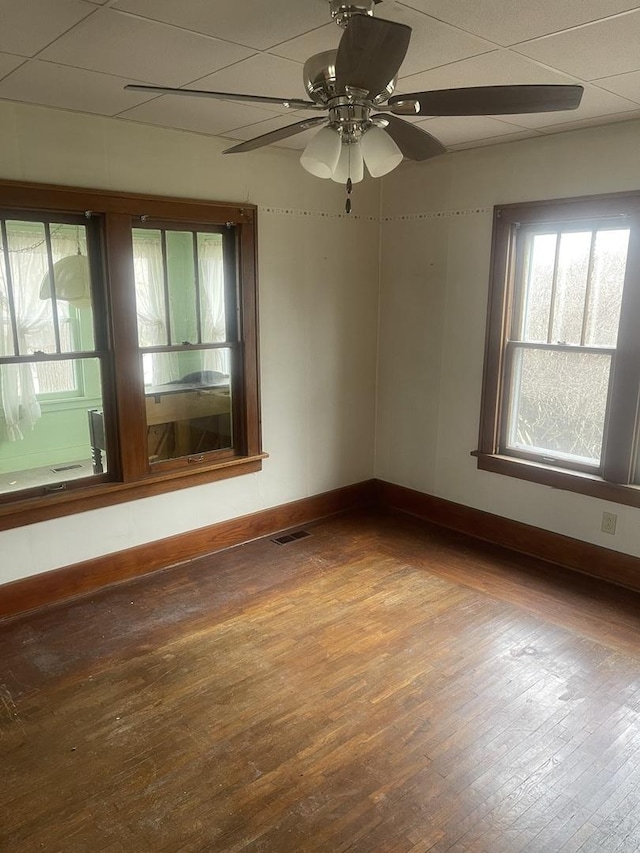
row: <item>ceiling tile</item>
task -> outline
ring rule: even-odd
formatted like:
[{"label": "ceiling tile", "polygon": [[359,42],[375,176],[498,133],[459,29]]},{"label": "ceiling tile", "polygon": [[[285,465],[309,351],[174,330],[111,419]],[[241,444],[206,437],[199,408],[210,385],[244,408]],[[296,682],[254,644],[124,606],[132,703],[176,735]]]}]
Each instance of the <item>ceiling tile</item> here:
[{"label": "ceiling tile", "polygon": [[413,30],[409,49],[401,68],[400,75],[404,76],[493,50],[495,45],[485,40],[469,34],[411,9],[400,5],[395,5],[385,10],[381,17],[410,26]]},{"label": "ceiling tile", "polygon": [[407,0],[401,0],[404,4],[431,15],[465,30],[505,46],[573,27],[639,7],[636,0],[565,0],[512,0],[507,4],[501,0]]},{"label": "ceiling tile", "polygon": [[635,109],[637,104],[593,86],[586,85],[580,106],[575,110],[552,112],[545,112],[520,115],[503,116],[503,120],[512,122],[522,126],[535,128],[572,123],[604,115],[611,115]]},{"label": "ceiling tile", "polygon": [[284,57],[303,63],[311,56],[317,53],[337,49],[343,32],[333,21],[323,26],[290,40],[284,42],[272,48],[270,53]]},{"label": "ceiling tile", "polygon": [[251,106],[223,101],[210,101],[200,98],[168,97],[164,96],[145,103],[121,113],[121,117],[146,123],[198,132],[213,135],[223,135],[229,131],[273,117],[273,113]]},{"label": "ceiling tile", "polygon": [[236,0],[186,0],[119,0],[114,8],[134,13],[157,21],[161,21],[243,45],[263,50],[307,32],[326,23],[329,18],[328,3],[317,0],[268,0],[244,0],[241,4]]},{"label": "ceiling tile", "polygon": [[0,98],[57,107],[72,110],[105,115],[112,115],[149,99],[145,93],[124,91],[124,86],[127,81],[122,78],[36,60],[31,60],[0,82]]},{"label": "ceiling tile", "polygon": [[248,56],[253,52],[249,49],[152,22],[142,20],[108,10],[99,10],[90,18],[77,26],[44,51],[39,57],[50,61],[140,80],[161,85],[180,86]]},{"label": "ceiling tile", "polygon": [[529,42],[518,46],[518,52],[586,80],[624,73],[640,69],[640,10],[601,22],[587,25],[566,32]]},{"label": "ceiling tile", "polygon": [[624,113],[592,117],[588,119],[547,126],[542,126],[536,129],[543,134],[550,134],[604,125],[615,124],[640,118],[640,110],[635,109]]},{"label": "ceiling tile", "polygon": [[27,61],[24,57],[17,56],[6,53],[0,53],[0,79],[1,79]]},{"label": "ceiling tile", "polygon": [[[303,83],[302,73],[303,67],[300,63],[268,54],[257,54],[236,64],[198,80],[193,84],[194,88],[219,91],[272,96],[287,98],[301,98],[308,99]],[[281,111],[273,104],[272,111]]]},{"label": "ceiling tile", "polygon": [[487,116],[467,116],[463,117],[440,117],[428,119],[417,123],[421,128],[434,136],[447,146],[505,135],[511,135],[515,133],[514,125]]},{"label": "ceiling tile", "polygon": [[640,104],[640,71],[634,71],[625,74],[617,75],[600,79],[594,81],[595,85]]},{"label": "ceiling tile", "polygon": [[451,150],[455,151],[483,147],[542,136],[537,130],[528,129],[530,130],[521,131],[513,133],[455,144],[450,146]]},{"label": "ceiling tile", "polygon": [[[495,49],[493,44],[436,20],[407,7],[392,3],[383,4],[380,17],[410,26],[413,31],[408,53],[402,65],[401,74],[405,76],[413,73]],[[270,52],[303,62],[312,54],[333,49],[337,49],[342,32],[333,22],[310,33],[279,45]]]},{"label": "ceiling tile", "polygon": [[507,50],[498,50],[446,65],[401,79],[398,86],[398,92],[407,92],[473,86],[548,83],[556,83],[573,82],[573,78],[541,66],[519,55]]},{"label": "ceiling tile", "polygon": [[89,15],[96,11],[95,7],[80,0],[2,0],[0,7],[0,51],[27,56],[33,56],[70,28]]}]

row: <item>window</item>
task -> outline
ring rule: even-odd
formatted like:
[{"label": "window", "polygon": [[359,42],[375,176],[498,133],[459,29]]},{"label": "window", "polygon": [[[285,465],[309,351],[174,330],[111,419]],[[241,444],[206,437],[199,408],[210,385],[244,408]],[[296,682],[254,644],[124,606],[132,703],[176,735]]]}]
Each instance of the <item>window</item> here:
[{"label": "window", "polygon": [[631,193],[578,200],[503,206],[495,211],[486,353],[478,462],[480,468],[640,506],[639,472],[637,468],[638,406],[640,387],[640,286],[638,256],[640,241],[640,194]]},{"label": "window", "polygon": [[257,470],[261,467],[258,385],[254,207],[219,204],[0,182],[0,528],[34,521]]}]

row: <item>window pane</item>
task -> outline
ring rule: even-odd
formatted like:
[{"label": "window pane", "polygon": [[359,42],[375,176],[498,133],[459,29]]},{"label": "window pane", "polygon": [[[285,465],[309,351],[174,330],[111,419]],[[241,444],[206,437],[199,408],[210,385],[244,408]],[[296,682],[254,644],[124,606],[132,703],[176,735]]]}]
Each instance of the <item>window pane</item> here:
[{"label": "window pane", "polygon": [[229,370],[231,354],[227,349],[195,350],[186,352],[145,354],[143,358],[152,359],[156,363],[152,369],[158,374],[165,375],[177,367],[180,376],[179,380],[145,387],[149,456],[151,462],[182,457],[232,447],[231,392]]},{"label": "window pane", "polygon": [[161,235],[160,230],[140,229],[132,229],[134,271],[139,347],[145,347],[169,344],[166,319],[165,287]]},{"label": "window pane", "polygon": [[78,396],[81,392],[79,364],[71,360],[63,361],[53,361],[37,362],[33,364],[34,382],[37,395],[41,399],[49,399],[54,396],[57,398]]},{"label": "window pane", "polygon": [[557,234],[541,234],[533,236],[531,240],[526,277],[526,288],[522,340],[534,342],[546,342],[548,338],[548,332],[557,238]]},{"label": "window pane", "polygon": [[524,451],[595,466],[599,465],[602,447],[610,367],[610,355],[526,349],[519,348],[515,351],[509,399],[511,401],[507,434],[507,446],[511,449]]},{"label": "window pane", "polygon": [[[49,229],[57,310],[58,345],[53,313],[52,289],[45,226],[42,222],[6,221],[6,227],[9,270],[6,269],[3,244],[0,259],[0,319],[2,326],[0,337],[0,355],[28,355],[37,352],[71,352],[94,349],[93,317],[91,303],[91,290],[85,226],[51,223]],[[13,298],[14,318],[18,340],[18,353],[15,352],[9,296],[9,279]]]},{"label": "window pane", "polygon": [[561,234],[556,283],[556,293],[553,309],[554,310],[551,343],[581,344],[581,342],[592,232],[569,232]]},{"label": "window pane", "polygon": [[[59,483],[93,475],[93,470],[89,419],[89,410],[103,410],[99,359],[46,362],[35,364],[7,364],[0,366],[0,493]],[[82,374],[86,392],[82,398],[62,403],[46,403],[38,393],[42,375],[55,376],[58,370],[71,375]],[[104,436],[97,436],[96,444],[104,457]],[[103,457],[103,465],[106,471],[106,462]]]},{"label": "window pane", "polygon": [[616,346],[629,238],[629,229],[599,231],[596,236],[589,297],[585,342],[593,346]]},{"label": "window pane", "polygon": [[[94,323],[91,292],[90,273],[86,233],[86,229],[84,225],[52,224],[50,228],[56,298],[57,302],[62,352],[92,351],[95,347],[94,338]],[[49,294],[48,278],[41,284],[41,299],[45,288]]]},{"label": "window pane", "polygon": [[196,309],[196,289],[193,232],[166,231],[167,264],[169,291],[171,334],[171,343],[178,344],[186,342],[193,344],[198,342],[198,328]]},{"label": "window pane", "polygon": [[198,250],[202,328],[202,341],[206,343],[216,343],[229,340],[226,325],[226,309],[224,279],[223,240],[221,234],[199,233],[197,237],[197,246]]}]

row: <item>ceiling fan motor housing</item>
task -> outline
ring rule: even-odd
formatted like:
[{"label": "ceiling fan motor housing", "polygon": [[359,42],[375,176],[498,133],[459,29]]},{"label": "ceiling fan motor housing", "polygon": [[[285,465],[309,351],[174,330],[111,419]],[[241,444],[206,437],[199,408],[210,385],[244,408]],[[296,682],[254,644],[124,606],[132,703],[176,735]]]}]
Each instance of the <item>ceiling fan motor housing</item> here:
[{"label": "ceiling fan motor housing", "polygon": [[353,15],[362,14],[373,16],[375,3],[380,0],[353,0],[353,2],[345,2],[345,0],[330,0],[330,7],[331,15],[342,28],[346,27],[349,20]]},{"label": "ceiling fan motor housing", "polygon": [[[357,103],[363,103],[365,99],[358,96],[358,92],[354,90],[346,93],[338,90],[336,79],[336,64],[337,50],[329,50],[311,56],[305,63],[303,71],[303,80],[305,88],[310,98],[315,102],[326,106],[335,99],[340,97],[349,96],[351,101]],[[374,105],[383,104],[393,93],[397,82],[397,76],[387,83],[384,89],[373,98],[369,96],[366,101]]]}]

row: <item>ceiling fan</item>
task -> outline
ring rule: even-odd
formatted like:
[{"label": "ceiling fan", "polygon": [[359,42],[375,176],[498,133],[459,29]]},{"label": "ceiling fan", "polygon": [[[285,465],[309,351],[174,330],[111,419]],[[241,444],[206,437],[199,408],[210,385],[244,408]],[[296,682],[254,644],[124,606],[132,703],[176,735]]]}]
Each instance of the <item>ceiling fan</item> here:
[{"label": "ceiling fan", "polygon": [[374,6],[382,0],[329,0],[331,15],[344,30],[337,49],[316,54],[306,61],[303,72],[305,88],[311,100],[262,96],[132,84],[124,88],[139,91],[278,105],[294,111],[303,110],[322,113],[233,146],[225,154],[247,152],[281,140],[315,127],[323,127],[312,138],[301,157],[302,166],[313,175],[346,184],[348,190],[364,176],[364,162],[372,177],[380,177],[395,168],[404,158],[420,161],[445,153],[446,149],[433,135],[398,116],[462,116],[515,114],[577,109],[584,89],[579,85],[505,85],[459,88],[394,95],[398,72],[407,52],[412,31],[409,26],[373,17]]}]

